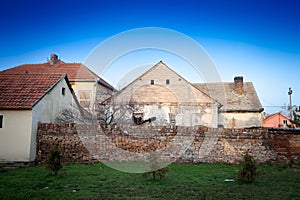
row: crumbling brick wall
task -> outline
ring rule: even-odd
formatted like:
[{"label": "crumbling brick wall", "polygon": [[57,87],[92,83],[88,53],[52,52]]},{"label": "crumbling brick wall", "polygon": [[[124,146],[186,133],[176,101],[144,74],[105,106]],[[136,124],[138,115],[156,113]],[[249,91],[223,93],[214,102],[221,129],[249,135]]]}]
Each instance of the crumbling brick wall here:
[{"label": "crumbling brick wall", "polygon": [[37,138],[37,149],[36,162],[39,163],[44,162],[54,144],[58,144],[61,151],[62,156],[64,162],[75,162],[82,163],[89,162],[93,161],[93,160],[87,149],[86,149],[78,135],[76,124],[72,123],[68,124],[55,124],[39,123],[38,127]]},{"label": "crumbling brick wall", "polygon": [[257,128],[253,129],[227,129],[202,127],[154,126],[132,126],[108,127],[103,129],[99,126],[88,126],[72,124],[39,124],[37,136],[37,151],[36,162],[43,162],[48,154],[53,144],[58,144],[61,150],[65,162],[77,162],[81,163],[99,161],[142,161],[147,159],[147,155],[153,151],[161,151],[164,159],[169,161],[194,163],[201,162],[212,162],[239,163],[242,159],[246,151],[250,152],[257,162],[261,163],[271,161],[278,161],[287,162],[291,161],[300,162],[300,132],[284,130],[280,131]]}]

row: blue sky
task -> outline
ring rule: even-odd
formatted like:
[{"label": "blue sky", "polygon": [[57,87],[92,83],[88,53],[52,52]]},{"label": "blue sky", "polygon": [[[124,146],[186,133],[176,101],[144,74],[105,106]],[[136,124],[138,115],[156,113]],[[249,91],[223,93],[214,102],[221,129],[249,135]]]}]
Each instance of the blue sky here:
[{"label": "blue sky", "polygon": [[[300,105],[300,22],[300,1],[294,0],[226,0],[222,1],[212,0],[159,1],[153,0],[127,1],[123,0],[97,1],[82,0],[42,1],[29,0],[25,1],[15,0],[1,1],[0,14],[1,25],[0,38],[0,70],[26,63],[38,63],[45,62],[51,53],[57,53],[62,60],[69,62],[83,62],[87,56],[97,45],[115,34],[131,29],[143,27],[160,27],[174,30],[183,33],[199,43],[206,51],[214,62],[223,81],[227,82],[232,81],[234,76],[243,75],[245,81],[252,81],[256,89],[260,99],[267,112],[275,112],[283,110],[280,106],[286,105],[290,102],[287,93],[290,86],[293,90],[293,104]],[[159,55],[145,58],[145,63],[149,64],[158,62]],[[131,69],[133,63],[129,62],[123,64],[122,68]],[[172,68],[173,61],[164,60]],[[111,77],[105,74],[104,78],[112,82]],[[194,82],[198,80],[190,80]]]}]

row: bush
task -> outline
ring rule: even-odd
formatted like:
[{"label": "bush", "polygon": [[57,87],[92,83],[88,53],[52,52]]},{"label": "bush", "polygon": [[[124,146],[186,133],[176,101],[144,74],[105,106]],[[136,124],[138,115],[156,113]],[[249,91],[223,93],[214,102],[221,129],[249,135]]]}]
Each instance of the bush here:
[{"label": "bush", "polygon": [[51,149],[49,154],[46,160],[45,164],[45,168],[51,170],[57,175],[58,171],[62,168],[62,158],[60,150],[58,147],[58,144],[55,144]]},{"label": "bush", "polygon": [[255,180],[258,175],[258,173],[256,169],[256,165],[254,160],[252,156],[247,152],[246,153],[244,156],[243,164],[243,168],[242,170],[238,172],[237,177],[238,180],[245,182],[251,182],[255,181]]},{"label": "bush", "polygon": [[149,177],[147,176],[152,175],[153,179],[154,181],[158,175],[160,178],[160,179],[164,178],[167,173],[169,172],[169,168],[167,167],[162,167],[158,160],[157,155],[154,153],[152,153],[149,158],[150,163],[149,166],[149,172],[142,173],[144,177]]},{"label": "bush", "polygon": [[163,167],[165,168],[158,169],[150,172],[146,172],[142,175],[145,177],[147,177],[152,174],[153,180],[155,180],[158,175],[160,178],[160,179],[164,178],[167,173],[169,172],[169,168],[167,167]]}]

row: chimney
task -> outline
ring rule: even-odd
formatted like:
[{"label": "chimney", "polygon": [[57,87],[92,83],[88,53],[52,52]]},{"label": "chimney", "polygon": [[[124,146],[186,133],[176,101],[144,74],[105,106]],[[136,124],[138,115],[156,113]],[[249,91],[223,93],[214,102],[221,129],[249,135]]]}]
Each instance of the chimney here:
[{"label": "chimney", "polygon": [[234,90],[236,94],[242,95],[243,93],[243,76],[237,76],[235,77],[234,78]]},{"label": "chimney", "polygon": [[55,54],[51,54],[50,57],[49,65],[50,63],[50,65],[54,65],[58,60],[58,56]]}]

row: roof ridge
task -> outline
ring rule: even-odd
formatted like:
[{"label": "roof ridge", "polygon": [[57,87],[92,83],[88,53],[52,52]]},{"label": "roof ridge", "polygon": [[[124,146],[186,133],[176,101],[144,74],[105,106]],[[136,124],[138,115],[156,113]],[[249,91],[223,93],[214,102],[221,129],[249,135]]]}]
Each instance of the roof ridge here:
[{"label": "roof ridge", "polygon": [[166,64],[161,60],[147,70],[142,74],[132,81],[127,85],[115,94],[116,95],[117,95],[122,91],[129,87],[138,81],[139,79],[155,69],[161,64],[169,70],[176,74],[179,77],[192,87],[193,87],[204,95],[206,96],[220,105],[222,105],[218,100],[212,97],[208,94],[205,92],[201,90],[195,86],[190,82],[183,77],[183,76],[179,74],[174,70]]},{"label": "roof ridge", "polygon": [[266,118],[275,116],[275,115],[279,114],[287,118],[288,118],[288,117],[280,112],[275,112],[277,113],[270,114],[266,116]]},{"label": "roof ridge", "polygon": [[1,76],[6,76],[15,75],[24,76],[24,75],[28,76],[32,75],[34,76],[36,75],[41,76],[45,76],[60,75],[64,75],[67,73],[52,73],[54,74],[46,73],[35,73],[37,74],[33,73],[28,73],[30,74],[23,73],[25,74],[15,73],[17,74],[11,73],[7,74],[3,73],[4,74],[0,73]]}]

